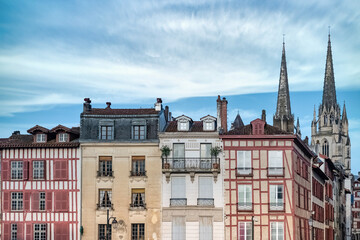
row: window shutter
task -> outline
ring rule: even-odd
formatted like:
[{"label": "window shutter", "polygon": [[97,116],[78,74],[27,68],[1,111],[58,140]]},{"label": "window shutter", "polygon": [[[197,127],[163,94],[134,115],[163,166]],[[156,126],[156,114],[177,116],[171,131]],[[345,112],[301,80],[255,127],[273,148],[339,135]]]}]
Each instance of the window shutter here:
[{"label": "window shutter", "polygon": [[27,239],[32,239],[32,224],[31,223],[27,223],[26,226],[26,239],[29,240]]},{"label": "window shutter", "polygon": [[269,167],[283,167],[282,155],[282,151],[269,151],[269,155],[268,153],[269,159]]},{"label": "window shutter", "polygon": [[57,223],[54,227],[55,237],[54,235],[55,240],[68,240],[69,238],[69,227],[67,223]]},{"label": "window shutter", "polygon": [[4,223],[3,226],[4,226],[3,231],[3,239],[11,239],[10,236],[10,232],[11,224],[9,223]]},{"label": "window shutter", "polygon": [[24,210],[26,211],[30,211],[30,192],[25,192],[24,195]]},{"label": "window shutter", "polygon": [[8,180],[10,179],[9,172],[10,172],[9,167],[9,161],[2,161],[1,165],[2,169],[1,173],[3,182],[4,180]]},{"label": "window shutter", "polygon": [[38,211],[39,209],[39,197],[40,193],[38,192],[34,192],[32,195],[32,211]]},{"label": "window shutter", "polygon": [[199,198],[213,198],[212,180],[212,177],[199,177]]},{"label": "window shutter", "polygon": [[23,178],[24,180],[28,180],[29,166],[29,162],[27,161],[23,161]]},{"label": "window shutter", "polygon": [[62,197],[61,192],[54,192],[54,210],[56,211],[60,211],[61,209]]},{"label": "window shutter", "polygon": [[44,171],[43,169],[44,173],[44,180],[46,180],[46,176],[47,178],[46,173],[46,162],[48,161],[43,161],[44,163],[43,168],[44,166]]},{"label": "window shutter", "polygon": [[60,176],[59,171],[60,168],[59,163],[61,162],[57,161],[54,161],[54,174],[53,178],[55,179],[59,179]]},{"label": "window shutter", "polygon": [[63,161],[61,161],[61,169],[60,178],[63,179],[67,179],[67,160]]},{"label": "window shutter", "polygon": [[17,223],[17,240],[22,240],[24,239],[23,224],[24,223]]},{"label": "window shutter", "polygon": [[172,183],[172,193],[171,197],[174,198],[186,198],[186,191],[185,189],[186,185],[185,181],[185,177],[174,177],[171,179]]},{"label": "window shutter", "polygon": [[46,209],[47,211],[51,211],[52,209],[52,192],[46,192]]},{"label": "window shutter", "polygon": [[68,211],[69,209],[69,193],[67,192],[63,192],[62,196],[63,196],[62,210],[64,211]]},{"label": "window shutter", "polygon": [[9,192],[3,192],[4,199],[3,206],[3,210],[6,211],[10,211],[10,202],[11,202],[10,198],[11,196]]}]

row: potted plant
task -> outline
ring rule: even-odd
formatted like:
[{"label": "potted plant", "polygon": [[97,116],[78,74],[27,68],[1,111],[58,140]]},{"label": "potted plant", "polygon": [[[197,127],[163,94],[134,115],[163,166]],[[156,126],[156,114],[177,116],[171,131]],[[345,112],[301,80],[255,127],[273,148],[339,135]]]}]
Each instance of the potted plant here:
[{"label": "potted plant", "polygon": [[164,145],[164,146],[160,148],[160,149],[162,153],[162,158],[165,158],[164,168],[167,169],[171,168],[170,167],[170,165],[167,160],[167,159],[170,154],[171,150],[167,145]]},{"label": "potted plant", "polygon": [[[215,158],[215,162],[216,161],[217,158],[220,152],[222,152],[222,149],[220,147],[216,146],[217,147],[212,147],[210,150],[211,156]],[[214,169],[218,169],[219,167],[219,163],[216,162],[214,164],[213,162],[213,167]]]}]

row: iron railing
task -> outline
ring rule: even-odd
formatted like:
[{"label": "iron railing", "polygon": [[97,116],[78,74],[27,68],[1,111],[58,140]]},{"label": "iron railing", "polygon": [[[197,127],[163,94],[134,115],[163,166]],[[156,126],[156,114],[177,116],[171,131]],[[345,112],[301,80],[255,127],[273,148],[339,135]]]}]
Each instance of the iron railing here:
[{"label": "iron railing", "polygon": [[193,171],[210,171],[214,169],[220,169],[220,159],[218,158],[166,158],[168,159],[164,158],[162,160],[162,165],[163,169],[168,169],[174,171],[184,171],[188,172]]},{"label": "iron railing", "polygon": [[134,170],[130,171],[130,176],[146,176],[146,171],[137,171]]},{"label": "iron railing", "polygon": [[200,206],[214,206],[214,198],[198,198],[197,201],[197,205]]},{"label": "iron railing", "polygon": [[141,210],[146,209],[146,203],[130,203],[130,209],[133,210]]},{"label": "iron railing", "polygon": [[236,168],[237,171],[236,172],[237,176],[251,176],[252,174],[252,168],[250,167],[240,167]]},{"label": "iron railing", "polygon": [[269,210],[276,211],[280,211],[284,210],[284,202],[272,202],[274,203],[269,203]]},{"label": "iron railing", "polygon": [[171,198],[170,201],[170,206],[186,206],[187,204],[187,198]]},{"label": "iron railing", "polygon": [[107,203],[97,203],[97,210],[104,209],[109,209],[107,208],[114,210],[113,205],[113,204],[109,202]]},{"label": "iron railing", "polygon": [[113,171],[106,171],[98,170],[97,173],[97,177],[113,177]]},{"label": "iron railing", "polygon": [[238,202],[238,210],[241,211],[251,211],[253,208],[253,204],[250,202]]},{"label": "iron railing", "polygon": [[284,174],[284,167],[268,167],[268,176],[283,176]]}]

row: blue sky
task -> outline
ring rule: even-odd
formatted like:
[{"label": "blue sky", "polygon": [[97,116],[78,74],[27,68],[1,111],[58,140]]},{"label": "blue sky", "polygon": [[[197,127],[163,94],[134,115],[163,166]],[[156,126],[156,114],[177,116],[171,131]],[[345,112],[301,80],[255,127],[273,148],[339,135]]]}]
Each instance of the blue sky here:
[{"label": "blue sky", "polygon": [[7,137],[15,130],[25,131],[36,124],[52,127],[58,124],[77,125],[84,97],[90,97],[94,103],[104,107],[106,101],[111,101],[114,107],[152,106],[156,97],[161,97],[175,115],[184,113],[195,119],[208,114],[215,114],[215,101],[218,94],[229,98],[229,118],[231,122],[238,110],[246,123],[258,116],[263,108],[267,110],[269,123],[272,123],[272,115],[275,110],[276,98],[279,76],[283,33],[285,38],[289,80],[293,113],[299,117],[304,134],[308,135],[314,105],[318,106],[321,101],[326,53],[328,28],[330,24],[338,102],[342,106],[346,102],[350,124],[353,172],[360,170],[360,119],[359,107],[360,99],[360,40],[360,2],[348,0],[343,1],[319,0],[297,1],[214,1],[210,0],[146,1],[6,1],[0,0],[0,137]]}]

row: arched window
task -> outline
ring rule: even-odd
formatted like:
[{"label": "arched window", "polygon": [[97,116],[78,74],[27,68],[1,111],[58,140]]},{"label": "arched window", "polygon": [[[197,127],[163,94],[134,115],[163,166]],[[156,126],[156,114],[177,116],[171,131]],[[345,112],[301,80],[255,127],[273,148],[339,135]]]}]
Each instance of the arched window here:
[{"label": "arched window", "polygon": [[328,121],[327,115],[324,115],[324,125],[327,125]]},{"label": "arched window", "polygon": [[322,148],[322,154],[327,156],[330,157],[329,154],[329,145],[326,139],[323,143]]}]

